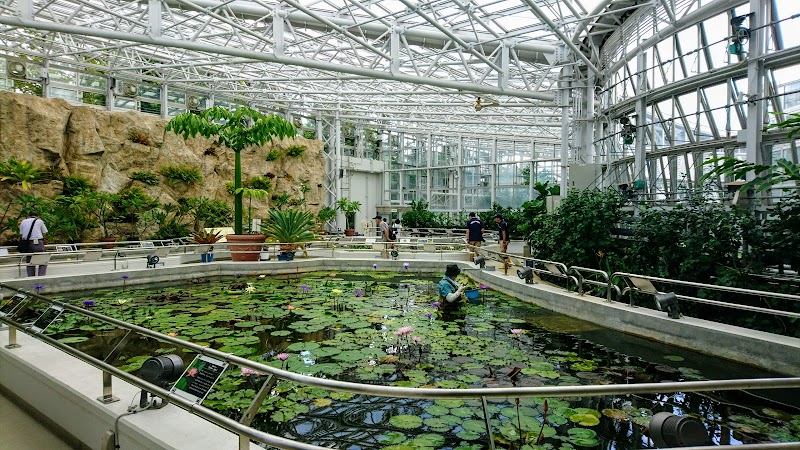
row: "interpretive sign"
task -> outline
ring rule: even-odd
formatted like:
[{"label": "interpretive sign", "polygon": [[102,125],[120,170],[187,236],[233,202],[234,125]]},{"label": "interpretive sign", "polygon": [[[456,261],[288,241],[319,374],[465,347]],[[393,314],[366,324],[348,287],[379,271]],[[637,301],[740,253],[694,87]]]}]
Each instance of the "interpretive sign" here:
[{"label": "interpretive sign", "polygon": [[171,391],[179,396],[196,403],[202,403],[229,364],[203,355],[198,355],[174,385]]},{"label": "interpretive sign", "polygon": [[40,333],[43,331],[58,318],[63,311],[63,307],[54,306],[50,306],[41,316],[40,315],[29,329],[36,333]]},{"label": "interpretive sign", "polygon": [[13,315],[25,301],[27,299],[27,295],[19,293],[13,296],[0,307],[0,316],[13,316]]}]

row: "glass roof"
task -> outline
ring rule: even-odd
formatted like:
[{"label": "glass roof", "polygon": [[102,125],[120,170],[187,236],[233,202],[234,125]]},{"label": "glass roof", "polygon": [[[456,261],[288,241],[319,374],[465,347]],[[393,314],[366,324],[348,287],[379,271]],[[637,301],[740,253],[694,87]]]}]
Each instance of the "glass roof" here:
[{"label": "glass roof", "polygon": [[592,20],[592,10],[614,2],[597,0],[439,0],[420,2],[412,0],[236,0],[230,1],[208,0],[0,0],[0,56],[48,62],[49,67],[71,68],[131,82],[165,83],[174,91],[229,97],[267,109],[284,110],[309,116],[336,114],[347,118],[388,121],[405,126],[422,123],[426,129],[558,136],[560,120],[554,107],[554,90],[560,68],[575,61],[560,61],[555,51]]}]

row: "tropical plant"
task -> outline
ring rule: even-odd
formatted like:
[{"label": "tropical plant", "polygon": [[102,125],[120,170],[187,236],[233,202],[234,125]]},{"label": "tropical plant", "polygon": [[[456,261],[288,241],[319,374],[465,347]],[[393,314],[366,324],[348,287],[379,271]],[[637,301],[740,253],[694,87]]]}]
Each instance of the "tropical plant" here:
[{"label": "tropical plant", "polygon": [[156,208],[159,204],[158,200],[153,199],[144,192],[141,188],[135,187],[131,187],[120,192],[117,196],[114,202],[115,213],[119,220],[128,223],[136,223],[144,212]]},{"label": "tropical plant", "polygon": [[80,195],[93,189],[92,183],[85,177],[78,175],[68,175],[61,178],[62,182],[63,182],[62,195],[70,197]]},{"label": "tropical plant", "polygon": [[199,230],[194,232],[192,236],[192,241],[197,244],[213,244],[217,242],[222,238],[221,231],[212,232],[212,231]]},{"label": "tropical plant", "polygon": [[316,139],[316,135],[315,131],[311,130],[304,130],[302,134],[304,138],[309,139]]},{"label": "tropical plant", "polygon": [[29,161],[20,161],[13,157],[4,162],[0,162],[0,182],[5,182],[14,185],[19,185],[24,190],[29,190],[32,183],[35,183],[41,179],[42,174],[41,170],[37,168]]},{"label": "tropical plant", "polygon": [[336,202],[336,207],[344,213],[346,221],[346,229],[355,229],[355,216],[358,211],[360,211],[361,203],[357,201],[352,200],[352,201],[345,197],[343,197]]},{"label": "tropical plant", "polygon": [[320,223],[323,227],[329,222],[335,219],[337,213],[335,209],[330,207],[324,207],[318,212],[317,217]]},{"label": "tropical plant", "polygon": [[[217,143],[224,145],[234,151],[235,155],[234,174],[234,183],[235,191],[242,187],[241,163],[241,151],[250,146],[262,146],[268,141],[275,137],[283,138],[295,136],[296,130],[292,123],[277,115],[267,116],[249,107],[242,107],[232,112],[222,107],[213,107],[199,113],[189,112],[181,114],[170,120],[166,127],[166,131],[172,131],[186,139],[199,135],[208,138],[215,138]],[[243,192],[235,192],[234,213],[234,229],[236,234],[242,234]]]},{"label": "tropical plant", "polygon": [[182,164],[180,165],[172,165],[164,167],[159,171],[168,181],[174,184],[181,183],[191,186],[202,181],[203,177],[199,170],[197,168]]},{"label": "tropical plant", "polygon": [[130,177],[132,180],[139,181],[143,183],[148,185],[153,186],[160,184],[160,180],[158,178],[154,173],[147,171],[138,171],[133,173]]},{"label": "tropical plant", "polygon": [[284,250],[294,250],[298,247],[296,243],[308,242],[314,240],[314,235],[311,231],[315,224],[314,217],[312,213],[293,208],[282,210],[273,209],[269,211],[269,221],[262,225],[262,231],[268,238],[285,245],[281,247]]},{"label": "tropical plant", "polygon": [[278,209],[282,209],[288,204],[291,199],[290,195],[286,193],[281,194],[272,196],[273,206]]},{"label": "tropical plant", "polygon": [[120,197],[116,194],[101,192],[88,192],[79,197],[84,213],[96,220],[96,226],[100,227],[104,238],[111,238],[111,231],[110,226],[116,217],[114,205]]},{"label": "tropical plant", "polygon": [[248,214],[247,218],[248,224],[252,223],[252,198],[261,199],[266,198],[269,193],[272,183],[270,179],[266,177],[252,177],[245,181],[244,186],[240,190],[242,194],[248,196]]},{"label": "tropical plant", "polygon": [[768,190],[781,183],[790,182],[800,183],[800,165],[794,163],[785,159],[780,159],[771,166],[757,164],[726,156],[713,158],[703,163],[703,165],[710,165],[714,164],[714,168],[705,174],[698,180],[699,185],[711,178],[720,176],[729,177],[735,180],[744,180],[750,172],[755,174],[753,179],[743,184],[739,189],[744,192],[752,188],[757,192]]},{"label": "tropical plant", "polygon": [[187,236],[191,234],[191,230],[185,219],[191,208],[184,201],[177,204],[165,204],[159,209],[155,209],[153,214],[155,219],[157,229],[153,236],[154,239],[169,239],[183,237]]},{"label": "tropical plant", "polygon": [[624,200],[616,190],[606,190],[592,189],[582,190],[574,189],[563,199],[559,208],[552,214],[537,216],[534,220],[534,231],[529,235],[528,240],[534,257],[562,262],[570,266],[574,265],[592,268],[605,268],[609,258],[619,257],[619,246],[615,240],[612,231],[622,217],[622,207]]}]

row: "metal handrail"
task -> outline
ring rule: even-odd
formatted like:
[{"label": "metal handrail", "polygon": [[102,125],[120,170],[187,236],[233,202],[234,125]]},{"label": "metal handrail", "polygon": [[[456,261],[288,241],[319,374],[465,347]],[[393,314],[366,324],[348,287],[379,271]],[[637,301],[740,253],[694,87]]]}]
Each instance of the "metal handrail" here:
[{"label": "metal handrail", "polygon": [[[610,303],[612,300],[612,291],[616,292],[617,296],[622,296],[619,287],[613,284],[607,272],[602,270],[589,268],[578,266],[570,266],[569,271],[575,273],[578,280],[578,289],[579,295],[583,295],[583,283],[594,285],[607,288],[606,299]],[[582,273],[589,273],[602,276],[606,283],[604,283],[590,279],[585,279]]]},{"label": "metal handrail", "polygon": [[[481,399],[484,406],[484,417],[488,418],[485,399],[490,398],[528,397],[576,397],[588,395],[608,395],[677,392],[697,392],[717,390],[800,388],[800,377],[747,379],[635,384],[533,387],[451,389],[425,388],[411,388],[365,384],[318,378],[295,373],[258,363],[254,361],[205,347],[99,314],[70,304],[48,298],[36,293],[19,289],[0,283],[0,287],[24,294],[36,299],[109,324],[226,362],[269,375],[268,384],[274,378],[331,390],[383,397],[427,399]],[[106,361],[100,360],[40,333],[31,333],[30,326],[18,322],[10,317],[0,317],[0,321],[9,323],[9,344],[16,344],[16,329],[20,329],[35,338],[45,342],[103,371],[104,375],[104,393],[110,394],[110,378],[104,374],[111,374],[133,385],[143,389],[240,436],[240,449],[248,448],[249,438],[281,449],[320,450],[324,447],[294,441],[257,430],[176,395],[168,391],[118,369]],[[257,395],[247,410],[257,412],[265,395]],[[494,449],[491,426],[487,419],[487,431],[490,447]],[[118,353],[119,347],[111,353]]]},{"label": "metal handrail", "polygon": [[[775,298],[796,301],[800,301],[800,296],[796,295],[724,286],[713,285],[701,283],[678,280],[674,280],[662,278],[622,272],[615,272],[611,277],[612,281],[617,278],[627,279],[632,278],[636,278],[659,282],[673,285],[699,288],[724,292],[730,292],[754,296]],[[676,298],[684,300],[716,306],[762,313],[787,317],[800,318],[800,313],[793,312],[740,304],[700,298],[686,295],[676,294]],[[634,287],[629,286],[622,290],[621,294],[618,298],[622,301],[622,296],[629,292],[631,307],[633,302],[632,293],[635,291],[644,292]],[[650,292],[645,292],[649,294],[655,294]]]}]

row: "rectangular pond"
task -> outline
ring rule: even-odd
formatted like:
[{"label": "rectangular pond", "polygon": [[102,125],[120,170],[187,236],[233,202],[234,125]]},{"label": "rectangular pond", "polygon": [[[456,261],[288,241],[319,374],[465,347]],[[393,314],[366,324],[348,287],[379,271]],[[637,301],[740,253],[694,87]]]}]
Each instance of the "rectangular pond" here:
[{"label": "rectangular pond", "polygon": [[[775,374],[630,336],[548,311],[479,285],[479,297],[445,312],[438,303],[437,278],[413,272],[389,273],[376,272],[310,273],[279,277],[258,276],[221,280],[199,279],[181,286],[105,290],[65,297],[69,302],[115,318],[276,367],[313,376],[378,385],[451,388],[617,384],[714,379],[771,377]],[[488,409],[497,447],[529,450],[585,448],[637,449],[654,447],[644,431],[654,413],[664,411],[699,418],[716,444],[800,441],[800,412],[795,392],[711,392],[625,395],[607,397],[490,399]],[[389,399],[336,392],[280,381],[263,404],[253,426],[278,435],[320,445],[346,449],[479,449],[489,447],[481,401]],[[123,336],[119,329],[67,312],[45,333],[96,357],[103,358]],[[267,377],[231,366],[203,404],[238,419]],[[135,373],[145,359],[156,354],[179,353],[187,364],[195,356],[152,339],[139,338],[128,344],[116,364],[124,370]]]}]

